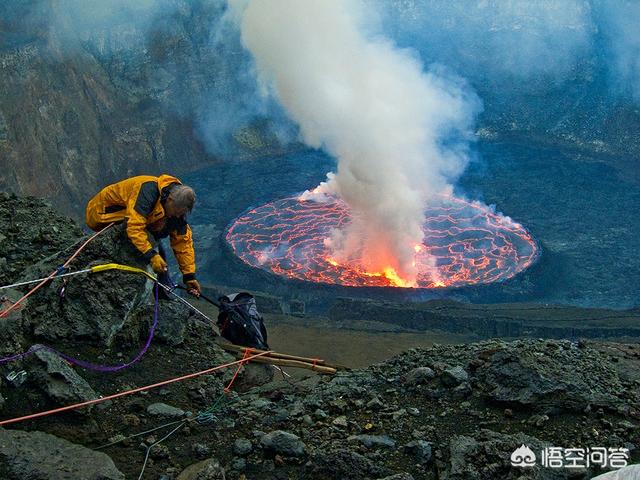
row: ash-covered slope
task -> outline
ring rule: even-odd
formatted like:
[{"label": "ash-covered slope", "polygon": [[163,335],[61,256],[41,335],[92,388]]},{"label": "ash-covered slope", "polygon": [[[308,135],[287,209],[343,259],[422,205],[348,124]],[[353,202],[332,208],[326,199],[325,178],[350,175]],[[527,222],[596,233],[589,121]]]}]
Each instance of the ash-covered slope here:
[{"label": "ash-covered slope", "polygon": [[[640,347],[634,345],[556,340],[493,341],[412,350],[363,370],[342,371],[335,375],[271,380],[271,370],[259,366],[244,367],[230,394],[221,393],[234,372],[233,368],[86,408],[10,425],[0,432],[0,474],[7,479],[139,478],[148,446],[160,442],[151,449],[143,478],[186,479],[347,479],[503,479],[592,478],[599,469],[543,468],[538,459],[543,447],[628,448],[634,461],[640,436]],[[152,287],[143,277],[117,272],[70,277],[64,298],[58,296],[55,282],[32,296],[23,307],[2,320],[2,355],[9,355],[43,342],[80,358],[103,364],[120,364],[134,357],[146,340],[153,315]],[[92,372],[72,366],[46,350],[2,367],[0,418],[6,419],[125,390],[232,361],[215,343],[213,332],[177,302],[161,301],[159,330],[148,352],[134,366],[114,373]],[[3,282],[39,277],[61,263],[70,252],[52,253],[78,240],[78,227],[39,201],[5,196],[0,197],[0,213],[11,206],[14,216],[0,215],[0,231],[5,233],[14,217],[13,234],[2,239],[2,256],[20,267],[3,276]],[[72,268],[113,261],[144,267],[117,227],[97,238],[77,258]],[[538,466],[526,468],[510,466],[510,454],[524,443],[537,454]],[[175,425],[135,437],[131,435],[186,418],[183,427],[161,442]],[[7,373],[25,370],[24,382],[6,380]],[[52,238],[43,245],[36,234]],[[7,292],[14,301],[21,290]],[[201,416],[211,407],[212,416]]]}]

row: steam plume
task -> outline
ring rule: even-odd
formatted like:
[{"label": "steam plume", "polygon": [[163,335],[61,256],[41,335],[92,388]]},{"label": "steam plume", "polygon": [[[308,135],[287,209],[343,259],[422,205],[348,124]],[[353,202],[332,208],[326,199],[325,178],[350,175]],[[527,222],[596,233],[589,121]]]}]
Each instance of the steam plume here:
[{"label": "steam plume", "polygon": [[579,62],[586,56],[591,54],[591,43],[598,19],[593,17],[589,0],[546,0],[542,1],[514,0],[507,1],[499,0],[407,0],[400,2],[382,2],[384,31],[390,31],[398,42],[417,46],[423,58],[444,62],[467,77],[486,82],[487,78],[509,84],[515,78],[537,82],[543,75],[545,81],[560,81],[571,75]]},{"label": "steam plume", "polygon": [[447,77],[435,67],[426,72],[412,51],[398,49],[387,39],[365,35],[362,5],[356,1],[334,0],[251,0],[246,7],[241,20],[242,40],[254,56],[261,78],[277,97],[291,118],[299,124],[303,140],[312,147],[325,149],[338,159],[337,172],[329,177],[320,190],[337,194],[349,204],[355,219],[348,229],[335,233],[329,242],[336,258],[342,261],[360,260],[368,271],[381,271],[390,266],[404,279],[415,280],[414,247],[422,242],[425,205],[431,195],[448,190],[451,182],[462,172],[467,162],[467,143],[469,130],[480,103],[460,80]]},{"label": "steam plume", "polygon": [[606,42],[606,48],[609,58],[609,72],[610,82],[617,94],[630,94],[636,104],[640,104],[640,35],[638,35],[638,20],[640,16],[640,4],[636,2],[605,2],[596,4],[598,12],[602,17],[601,26]]}]

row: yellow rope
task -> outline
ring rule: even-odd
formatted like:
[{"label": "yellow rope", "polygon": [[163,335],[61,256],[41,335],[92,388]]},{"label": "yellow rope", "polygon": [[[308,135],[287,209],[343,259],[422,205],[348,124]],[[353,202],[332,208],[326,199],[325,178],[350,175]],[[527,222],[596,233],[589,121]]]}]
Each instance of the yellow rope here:
[{"label": "yellow rope", "polygon": [[145,270],[135,267],[114,263],[108,263],[94,266],[90,268],[92,273],[96,273],[105,271],[110,270],[120,270],[129,272],[134,273],[138,273],[144,275],[154,282],[158,280],[156,277]]},{"label": "yellow rope", "polygon": [[95,273],[113,270],[119,270],[132,273],[141,274],[154,282],[158,282],[158,285],[174,296],[178,300],[203,317],[212,324],[214,323],[212,319],[184,299],[177,295],[168,287],[157,281],[157,277],[142,269],[125,265],[114,263],[108,263],[94,266],[90,268],[91,273]]}]

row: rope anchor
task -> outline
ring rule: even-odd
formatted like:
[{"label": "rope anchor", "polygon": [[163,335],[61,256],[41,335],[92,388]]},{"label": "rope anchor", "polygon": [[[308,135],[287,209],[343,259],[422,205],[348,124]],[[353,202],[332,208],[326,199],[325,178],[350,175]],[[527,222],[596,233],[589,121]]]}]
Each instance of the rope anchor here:
[{"label": "rope anchor", "polygon": [[14,387],[18,387],[23,384],[27,377],[27,373],[25,370],[15,371],[15,370],[10,372],[6,376],[7,381],[11,383]]}]

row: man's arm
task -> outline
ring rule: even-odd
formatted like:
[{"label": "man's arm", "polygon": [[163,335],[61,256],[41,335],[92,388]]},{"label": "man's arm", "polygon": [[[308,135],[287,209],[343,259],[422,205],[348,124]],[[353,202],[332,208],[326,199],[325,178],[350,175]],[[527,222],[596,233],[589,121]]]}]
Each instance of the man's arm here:
[{"label": "man's arm", "polygon": [[183,280],[185,283],[190,280],[195,280],[196,265],[195,260],[195,254],[193,244],[191,227],[186,222],[176,230],[172,231],[170,235],[170,244],[173,250],[183,276]]},{"label": "man's arm", "polygon": [[146,226],[147,217],[153,210],[160,194],[158,189],[157,182],[153,181],[142,183],[137,193],[134,193],[127,206],[127,226],[126,224],[127,235],[133,244],[148,262],[157,253],[149,240]]}]

